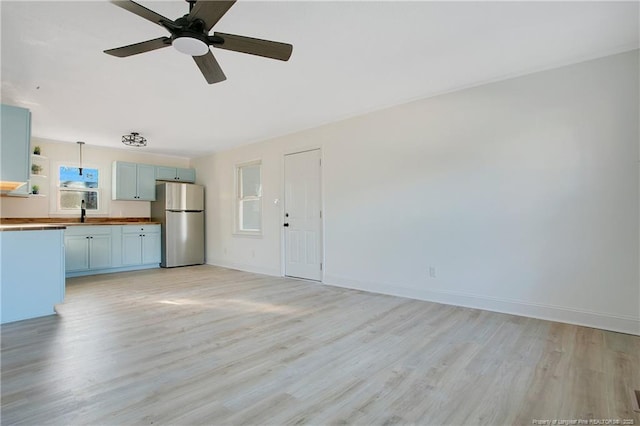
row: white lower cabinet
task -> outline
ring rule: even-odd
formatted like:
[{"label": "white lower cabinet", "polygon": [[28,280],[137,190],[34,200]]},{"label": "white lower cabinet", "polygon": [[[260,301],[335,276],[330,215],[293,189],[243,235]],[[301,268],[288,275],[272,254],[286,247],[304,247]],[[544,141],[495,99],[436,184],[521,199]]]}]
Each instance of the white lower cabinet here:
[{"label": "white lower cabinet", "polygon": [[72,271],[85,270],[89,269],[89,250],[87,236],[71,236],[65,235],[64,239],[65,255],[65,269],[67,272]]},{"label": "white lower cabinet", "polygon": [[158,231],[151,233],[147,233],[143,235],[142,254],[142,263],[145,264],[156,263],[154,264],[159,265],[161,258],[161,238],[160,227],[158,224]]},{"label": "white lower cabinet", "polygon": [[160,259],[161,230],[160,225],[108,225],[90,226],[81,225],[67,227],[64,238],[65,244],[65,270],[67,276],[75,276],[159,267]]},{"label": "white lower cabinet", "polygon": [[122,227],[122,266],[134,265],[159,264],[160,260],[160,225],[150,225],[144,226],[128,225]]},{"label": "white lower cabinet", "polygon": [[93,235],[89,237],[89,265],[91,269],[101,269],[110,267],[112,263],[111,250],[112,239],[111,235]]},{"label": "white lower cabinet", "polygon": [[65,271],[70,272],[101,269],[111,267],[112,263],[112,230],[110,226],[79,226],[75,227],[68,227],[65,231],[64,242],[65,240]]},{"label": "white lower cabinet", "polygon": [[142,263],[142,248],[141,250],[142,242],[142,236],[137,234],[124,234],[122,237],[122,265],[128,266],[129,265],[138,265]]}]

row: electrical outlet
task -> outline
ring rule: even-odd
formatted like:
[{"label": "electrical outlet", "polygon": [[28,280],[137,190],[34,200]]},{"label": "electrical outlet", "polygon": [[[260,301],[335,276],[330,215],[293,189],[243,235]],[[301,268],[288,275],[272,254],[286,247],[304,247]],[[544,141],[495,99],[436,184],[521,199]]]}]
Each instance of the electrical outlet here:
[{"label": "electrical outlet", "polygon": [[430,279],[431,278],[436,278],[436,268],[434,266],[430,266],[428,271]]}]

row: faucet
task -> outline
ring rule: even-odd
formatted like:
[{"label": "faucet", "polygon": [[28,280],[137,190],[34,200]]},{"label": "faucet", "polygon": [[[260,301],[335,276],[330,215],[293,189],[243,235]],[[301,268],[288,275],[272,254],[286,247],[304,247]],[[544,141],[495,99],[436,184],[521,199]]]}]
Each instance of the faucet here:
[{"label": "faucet", "polygon": [[83,199],[81,202],[81,211],[80,222],[83,223],[85,222],[86,210],[85,206],[85,202]]}]

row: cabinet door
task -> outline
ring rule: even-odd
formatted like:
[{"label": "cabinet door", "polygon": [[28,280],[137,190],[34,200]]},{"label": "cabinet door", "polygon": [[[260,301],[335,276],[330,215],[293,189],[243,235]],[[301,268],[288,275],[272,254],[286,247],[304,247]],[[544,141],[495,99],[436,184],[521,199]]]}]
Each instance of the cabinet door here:
[{"label": "cabinet door", "polygon": [[176,177],[176,168],[172,167],[161,166],[157,166],[156,169],[156,177],[154,177],[158,180],[161,180],[174,181]]},{"label": "cabinet door", "polygon": [[195,169],[183,168],[177,168],[176,171],[177,180],[184,182],[192,183],[195,182]]},{"label": "cabinet door", "polygon": [[112,199],[117,200],[138,200],[137,195],[137,166],[135,163],[115,162],[113,167],[112,190]]},{"label": "cabinet door", "polygon": [[112,266],[111,255],[111,243],[112,239],[111,235],[92,235],[89,240],[90,241],[89,258],[89,264],[91,269],[100,269],[109,268]]},{"label": "cabinet door", "polygon": [[0,181],[23,182],[27,182],[30,174],[30,145],[31,115],[29,110],[17,107],[5,105],[1,105],[0,120],[2,124],[0,127]]},{"label": "cabinet door", "polygon": [[161,259],[161,241],[159,232],[152,233],[145,233],[142,239],[142,264],[150,264],[154,263],[159,264]]},{"label": "cabinet door", "polygon": [[122,266],[139,265],[142,263],[142,239],[141,234],[137,233],[131,233],[127,234],[125,232],[122,236]]},{"label": "cabinet door", "polygon": [[137,177],[137,190],[138,200],[151,201],[155,201],[156,199],[155,177],[156,171],[156,167],[151,165],[142,164],[138,164]]},{"label": "cabinet door", "polygon": [[65,271],[69,272],[85,270],[89,269],[89,240],[88,236],[64,236],[65,254]]}]

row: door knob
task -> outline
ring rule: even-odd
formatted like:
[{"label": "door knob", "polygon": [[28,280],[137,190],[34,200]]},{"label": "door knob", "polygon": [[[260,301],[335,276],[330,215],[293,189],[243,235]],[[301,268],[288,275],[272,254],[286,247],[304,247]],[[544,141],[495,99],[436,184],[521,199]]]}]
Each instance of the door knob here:
[{"label": "door knob", "polygon": [[289,223],[284,223],[283,226],[285,227],[289,227]]}]

